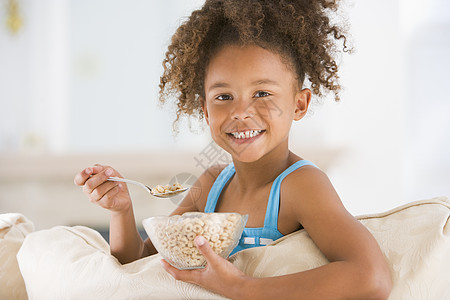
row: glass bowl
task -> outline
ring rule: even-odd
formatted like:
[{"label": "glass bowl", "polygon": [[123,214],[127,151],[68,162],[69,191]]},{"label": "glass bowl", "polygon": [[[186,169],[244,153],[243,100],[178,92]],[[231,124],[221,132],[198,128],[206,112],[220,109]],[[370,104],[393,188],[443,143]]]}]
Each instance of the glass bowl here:
[{"label": "glass bowl", "polygon": [[224,258],[228,257],[238,243],[248,218],[248,215],[241,215],[237,213],[215,213],[187,212],[182,215],[166,216],[157,216],[148,218],[143,220],[143,225],[145,230],[156,249],[167,262],[179,269],[189,269],[202,268],[206,265],[206,261],[197,248],[194,242],[195,237],[200,235],[203,236],[210,245],[214,252]]}]

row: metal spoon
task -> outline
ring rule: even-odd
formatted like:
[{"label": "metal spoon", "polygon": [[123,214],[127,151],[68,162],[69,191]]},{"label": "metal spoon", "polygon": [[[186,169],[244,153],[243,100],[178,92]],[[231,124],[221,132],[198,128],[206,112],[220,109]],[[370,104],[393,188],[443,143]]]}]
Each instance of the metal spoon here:
[{"label": "metal spoon", "polygon": [[164,193],[154,193],[151,188],[144,184],[133,180],[123,178],[115,177],[110,177],[106,180],[110,181],[114,181],[128,183],[136,185],[141,187],[148,191],[150,194],[156,197],[165,198],[169,198],[186,191],[189,189],[188,187],[181,189]]}]

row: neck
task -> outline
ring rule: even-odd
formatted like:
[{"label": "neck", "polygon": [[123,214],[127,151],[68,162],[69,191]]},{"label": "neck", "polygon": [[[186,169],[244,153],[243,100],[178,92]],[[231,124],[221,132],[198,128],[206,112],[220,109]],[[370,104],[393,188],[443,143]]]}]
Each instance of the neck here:
[{"label": "neck", "polygon": [[293,163],[300,158],[288,150],[287,146],[279,149],[275,149],[263,157],[255,161],[250,163],[233,160],[236,171],[235,175],[237,187],[241,193],[251,192],[268,184],[273,182],[277,176],[281,173]]}]

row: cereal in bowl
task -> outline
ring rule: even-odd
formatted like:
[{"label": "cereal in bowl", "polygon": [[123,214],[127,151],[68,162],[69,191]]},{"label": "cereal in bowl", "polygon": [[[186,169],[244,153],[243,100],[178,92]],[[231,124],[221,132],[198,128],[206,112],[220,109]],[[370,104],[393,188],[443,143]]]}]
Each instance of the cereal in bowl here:
[{"label": "cereal in bowl", "polygon": [[200,235],[204,237],[211,247],[213,251],[222,257],[227,258],[238,243],[248,217],[235,213],[211,213],[189,212],[182,215],[177,215],[169,217],[164,216],[152,217],[144,220],[143,224],[146,231],[154,246],[165,260],[179,269],[187,269],[200,268],[204,267],[206,263],[205,259],[198,250],[194,242],[195,237]]}]

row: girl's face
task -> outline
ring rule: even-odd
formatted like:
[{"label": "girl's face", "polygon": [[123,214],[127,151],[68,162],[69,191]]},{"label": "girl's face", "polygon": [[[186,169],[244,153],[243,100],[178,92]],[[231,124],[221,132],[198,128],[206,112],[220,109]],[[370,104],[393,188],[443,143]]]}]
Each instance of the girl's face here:
[{"label": "girl's face", "polygon": [[306,113],[311,97],[311,93],[309,89],[299,90],[295,74],[288,65],[282,61],[279,55],[257,46],[225,46],[212,58],[206,70],[205,83],[205,99],[203,99],[203,107],[205,118],[210,128],[212,137],[217,144],[232,155],[234,159],[244,162],[250,162],[255,161],[276,149],[287,150],[289,132],[293,120],[300,120]]}]

